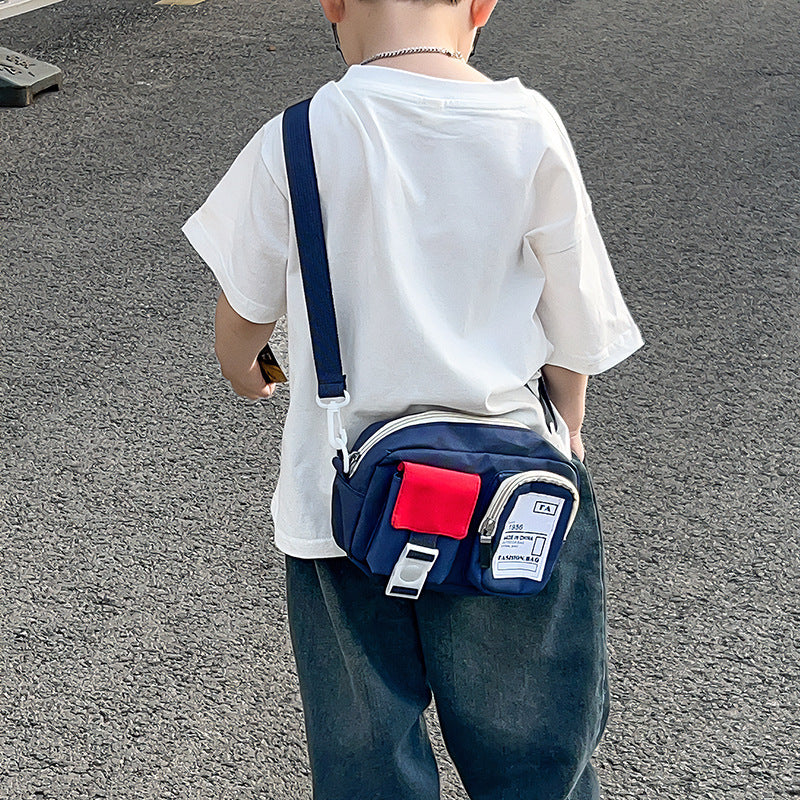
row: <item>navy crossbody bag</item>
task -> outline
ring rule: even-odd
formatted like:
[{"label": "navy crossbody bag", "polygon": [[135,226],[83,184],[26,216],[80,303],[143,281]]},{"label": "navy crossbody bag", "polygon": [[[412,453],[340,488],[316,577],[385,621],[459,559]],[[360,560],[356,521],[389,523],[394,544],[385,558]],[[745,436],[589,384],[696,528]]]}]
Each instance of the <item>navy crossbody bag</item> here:
[{"label": "navy crossbody bag", "polygon": [[340,413],[350,398],[343,373],[308,118],[309,100],[286,109],[283,119],[284,151],[318,386],[317,404],[327,412],[329,440],[336,451],[332,503],[332,525],[335,542],[367,574],[386,577],[386,595],[416,600],[423,589],[463,594],[484,594],[511,597],[536,594],[546,585],[579,507],[579,477],[573,463],[543,437],[520,422],[498,417],[476,417],[453,411],[436,410],[379,422],[363,431],[350,449]]}]

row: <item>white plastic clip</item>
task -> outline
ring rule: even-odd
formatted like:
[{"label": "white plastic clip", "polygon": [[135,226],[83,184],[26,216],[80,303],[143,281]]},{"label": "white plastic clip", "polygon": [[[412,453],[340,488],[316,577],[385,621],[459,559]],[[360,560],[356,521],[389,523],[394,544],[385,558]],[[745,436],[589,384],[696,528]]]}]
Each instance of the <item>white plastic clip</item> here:
[{"label": "white plastic clip", "polygon": [[393,569],[388,581],[385,595],[414,600],[418,599],[428,575],[439,554],[438,549],[415,544],[407,542]]},{"label": "white plastic clip", "polygon": [[345,389],[343,396],[339,398],[316,398],[316,402],[319,407],[325,409],[327,413],[328,433],[329,442],[334,449],[342,452],[343,467],[346,474],[350,470],[350,455],[347,449],[347,435],[342,422],[340,409],[348,405],[350,401],[350,395]]}]

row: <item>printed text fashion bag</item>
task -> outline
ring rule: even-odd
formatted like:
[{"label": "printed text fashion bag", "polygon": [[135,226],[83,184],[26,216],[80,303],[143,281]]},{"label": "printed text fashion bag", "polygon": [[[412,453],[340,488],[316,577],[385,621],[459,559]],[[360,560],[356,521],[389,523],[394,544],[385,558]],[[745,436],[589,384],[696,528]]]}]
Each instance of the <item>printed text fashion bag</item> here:
[{"label": "printed text fashion bag", "polygon": [[331,522],[336,542],[365,573],[388,577],[386,595],[416,599],[424,588],[462,594],[513,596],[537,594],[546,585],[578,508],[578,474],[571,461],[537,433],[521,423],[500,417],[474,417],[453,411],[433,411],[380,422],[365,429],[349,451],[340,411],[350,400],[342,367],[308,119],[309,100],[286,109],[283,119],[284,151],[318,384],[318,404],[327,411],[329,439],[336,450]]}]

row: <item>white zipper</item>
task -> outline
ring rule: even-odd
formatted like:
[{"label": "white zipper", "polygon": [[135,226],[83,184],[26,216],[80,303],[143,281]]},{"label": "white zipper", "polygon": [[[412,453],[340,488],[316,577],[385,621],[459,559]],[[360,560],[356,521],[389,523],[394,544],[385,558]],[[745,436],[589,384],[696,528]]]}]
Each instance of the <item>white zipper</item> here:
[{"label": "white zipper", "polygon": [[430,411],[399,418],[385,424],[365,441],[358,450],[350,454],[350,469],[347,477],[352,477],[364,455],[384,438],[396,432],[416,425],[443,422],[481,424],[493,425],[501,427],[511,427],[531,430],[528,426],[521,422],[515,420],[484,417],[470,417],[456,412],[434,411]]},{"label": "white zipper", "polygon": [[514,492],[523,484],[530,482],[549,483],[569,490],[574,499],[564,538],[566,538],[578,511],[579,497],[577,489],[571,481],[553,472],[538,470],[532,470],[515,474],[503,480],[488,507],[479,527],[480,543],[483,547],[490,546],[494,537],[501,512]]}]

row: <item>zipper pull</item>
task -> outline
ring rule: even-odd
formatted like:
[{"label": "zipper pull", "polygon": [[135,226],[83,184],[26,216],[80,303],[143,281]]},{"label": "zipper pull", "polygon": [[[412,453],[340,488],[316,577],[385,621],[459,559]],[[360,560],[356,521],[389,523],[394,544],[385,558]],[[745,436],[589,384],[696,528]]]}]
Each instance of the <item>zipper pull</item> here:
[{"label": "zipper pull", "polygon": [[349,468],[346,473],[349,477],[353,473],[361,457],[361,453],[359,451],[355,451],[350,453]]},{"label": "zipper pull", "polygon": [[489,569],[491,565],[492,550],[492,536],[493,520],[488,520],[485,526],[480,532],[480,539],[479,556],[481,569]]}]

